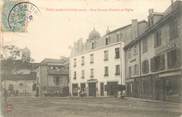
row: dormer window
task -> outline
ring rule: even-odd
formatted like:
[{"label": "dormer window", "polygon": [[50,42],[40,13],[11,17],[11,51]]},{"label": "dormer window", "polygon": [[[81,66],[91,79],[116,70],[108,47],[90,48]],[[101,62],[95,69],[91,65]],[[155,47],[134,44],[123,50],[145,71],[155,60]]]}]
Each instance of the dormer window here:
[{"label": "dormer window", "polygon": [[92,42],[91,44],[91,48],[94,49],[95,47],[95,42]]},{"label": "dormer window", "polygon": [[108,36],[105,40],[105,44],[108,45],[110,41],[110,38]]}]

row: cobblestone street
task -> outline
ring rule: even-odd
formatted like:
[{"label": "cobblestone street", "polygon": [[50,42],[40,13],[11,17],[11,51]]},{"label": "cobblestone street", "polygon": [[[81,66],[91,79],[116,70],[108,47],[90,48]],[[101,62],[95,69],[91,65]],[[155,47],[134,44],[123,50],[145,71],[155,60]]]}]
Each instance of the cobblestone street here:
[{"label": "cobblestone street", "polygon": [[182,104],[167,102],[160,102],[150,101],[140,100],[133,98],[122,99],[110,98],[107,97],[103,98],[65,98],[49,97],[39,98],[25,97],[27,98],[21,97],[14,97],[8,99],[8,103],[13,105],[13,109],[12,111],[7,113],[5,117],[62,117],[60,116],[69,117],[179,117],[182,113]]}]

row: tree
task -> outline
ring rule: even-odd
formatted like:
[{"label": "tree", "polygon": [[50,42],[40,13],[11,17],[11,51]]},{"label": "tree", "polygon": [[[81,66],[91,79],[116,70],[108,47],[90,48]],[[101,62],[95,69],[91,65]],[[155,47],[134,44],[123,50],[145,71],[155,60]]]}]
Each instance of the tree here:
[{"label": "tree", "polygon": [[3,74],[2,74],[4,77],[8,75],[11,75],[14,69],[15,72],[16,70],[17,69],[26,68],[31,66],[31,62],[34,60],[30,57],[31,56],[25,57],[23,53],[23,49],[21,49],[13,45],[7,45],[3,47],[4,52],[1,59],[1,69]]},{"label": "tree", "polygon": [[3,47],[4,52],[3,55],[3,61],[5,59],[9,60],[7,59],[16,60],[20,58],[20,54],[21,50],[17,47],[13,45],[7,45]]},{"label": "tree", "polygon": [[30,53],[30,51],[27,47],[23,49],[21,49],[13,45],[7,45],[3,47],[4,52],[3,55],[1,55],[2,60],[14,60],[12,61],[21,60],[23,62],[25,62],[29,63],[35,61],[31,58]]}]

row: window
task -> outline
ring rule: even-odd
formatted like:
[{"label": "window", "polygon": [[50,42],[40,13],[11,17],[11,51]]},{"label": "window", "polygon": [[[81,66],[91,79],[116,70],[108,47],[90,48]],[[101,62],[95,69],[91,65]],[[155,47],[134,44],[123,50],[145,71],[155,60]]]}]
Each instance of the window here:
[{"label": "window", "polygon": [[163,54],[164,55],[160,55],[159,60],[159,70],[164,70],[165,68],[165,55]]},{"label": "window", "polygon": [[151,60],[151,71],[154,72],[158,71],[159,69],[159,57],[157,56],[158,57],[153,57]]},{"label": "window", "polygon": [[60,83],[60,79],[57,75],[55,78],[54,76],[54,83],[55,85],[59,85]]},{"label": "window", "polygon": [[120,52],[119,48],[115,48],[115,57],[116,59],[120,58]]},{"label": "window", "polygon": [[169,37],[170,35],[170,40],[173,40],[177,38],[178,37],[178,33],[177,20],[176,18],[175,18],[171,20],[169,24],[169,35],[170,33]]},{"label": "window", "polygon": [[104,76],[109,76],[109,69],[106,65],[104,68]]},{"label": "window", "polygon": [[160,46],[161,44],[161,31],[160,30],[156,32],[155,33],[154,42],[154,46],[155,48]]},{"label": "window", "polygon": [[108,61],[109,55],[108,51],[104,51],[104,61]]},{"label": "window", "polygon": [[137,50],[137,46],[135,44],[133,47],[133,55],[137,55],[138,54]]},{"label": "window", "polygon": [[181,64],[181,59],[180,50],[176,49],[173,50],[167,53],[167,60],[168,68],[172,68],[179,67]]},{"label": "window", "polygon": [[143,53],[147,52],[148,50],[148,43],[147,39],[145,39],[142,41],[143,49]]},{"label": "window", "polygon": [[94,69],[92,69],[94,68],[90,69],[90,77],[93,78],[94,76]]},{"label": "window", "polygon": [[156,56],[151,59],[151,71],[153,72],[157,72],[157,71],[165,69],[165,59],[164,55],[159,55],[161,56]]},{"label": "window", "polygon": [[139,71],[138,69],[139,69],[137,64],[135,64],[134,67],[134,75],[138,75]]},{"label": "window", "polygon": [[76,57],[74,60],[74,67],[76,67]]},{"label": "window", "polygon": [[131,69],[131,65],[128,70],[128,75],[130,78],[132,73]]},{"label": "window", "polygon": [[85,73],[83,69],[81,72],[82,76],[81,77],[83,80],[85,77]]},{"label": "window", "polygon": [[92,54],[90,54],[90,62],[91,64],[94,63],[94,55]]},{"label": "window", "polygon": [[85,56],[82,56],[81,59],[81,65],[84,66],[84,60],[85,62],[84,57]]},{"label": "window", "polygon": [[142,70],[143,74],[145,74],[149,72],[149,64],[148,60],[144,60],[142,63]]},{"label": "window", "polygon": [[91,48],[94,49],[95,47],[95,42],[92,42],[91,44]]},{"label": "window", "polygon": [[120,75],[120,65],[116,65],[115,68],[115,75]]},{"label": "window", "polygon": [[110,38],[108,36],[105,40],[105,44],[108,45],[110,41]]},{"label": "window", "polygon": [[131,57],[131,49],[128,49],[128,59],[132,58]]},{"label": "window", "polygon": [[75,70],[73,79],[76,80],[76,72]]}]

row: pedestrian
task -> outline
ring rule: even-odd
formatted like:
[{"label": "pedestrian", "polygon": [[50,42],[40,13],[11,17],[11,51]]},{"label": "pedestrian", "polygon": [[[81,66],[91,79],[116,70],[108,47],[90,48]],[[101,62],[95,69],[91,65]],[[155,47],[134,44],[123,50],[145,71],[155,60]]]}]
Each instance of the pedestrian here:
[{"label": "pedestrian", "polygon": [[124,89],[121,93],[121,98],[124,99],[126,95],[126,91]]}]

